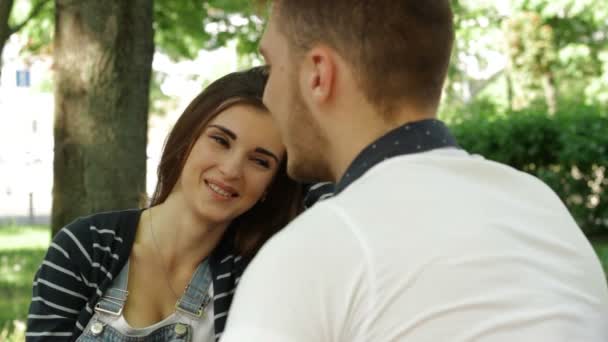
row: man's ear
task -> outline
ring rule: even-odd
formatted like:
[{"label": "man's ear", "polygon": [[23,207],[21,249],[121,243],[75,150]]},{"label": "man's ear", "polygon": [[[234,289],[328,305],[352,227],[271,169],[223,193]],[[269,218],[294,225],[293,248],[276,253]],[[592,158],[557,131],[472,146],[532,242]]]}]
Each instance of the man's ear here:
[{"label": "man's ear", "polygon": [[318,46],[312,48],[306,55],[301,76],[303,91],[304,95],[308,98],[309,105],[315,106],[319,106],[324,104],[334,95],[336,66],[335,55],[334,51],[324,46]]}]

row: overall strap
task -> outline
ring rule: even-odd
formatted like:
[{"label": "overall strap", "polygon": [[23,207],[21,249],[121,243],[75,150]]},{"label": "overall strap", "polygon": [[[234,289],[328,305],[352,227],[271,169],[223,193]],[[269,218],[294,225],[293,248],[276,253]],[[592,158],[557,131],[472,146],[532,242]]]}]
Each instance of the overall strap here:
[{"label": "overall strap", "polygon": [[209,289],[212,282],[211,270],[210,269],[208,259],[206,259],[200,263],[195,272],[183,295],[176,303],[176,310],[188,313],[197,317],[201,317],[205,308],[211,301],[209,294]]},{"label": "overall strap", "polygon": [[128,259],[123,268],[115,279],[111,287],[107,289],[107,290],[95,306],[94,311],[104,313],[116,316],[120,316],[122,314],[123,308],[127,299],[128,293],[127,289],[129,269],[129,262]]}]

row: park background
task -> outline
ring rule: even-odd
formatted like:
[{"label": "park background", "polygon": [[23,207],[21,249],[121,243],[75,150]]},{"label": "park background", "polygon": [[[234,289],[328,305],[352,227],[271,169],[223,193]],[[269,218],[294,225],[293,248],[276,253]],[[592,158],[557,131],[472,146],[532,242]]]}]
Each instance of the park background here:
[{"label": "park background", "polygon": [[[262,64],[256,49],[265,22],[248,0],[197,1],[193,0],[0,0],[0,341],[23,340],[32,279],[54,232],[78,216],[100,211],[141,206],[154,189],[156,168],[165,136],[186,105],[205,85],[227,72]],[[603,0],[451,0],[455,14],[456,42],[440,112],[464,148],[538,176],[557,192],[595,248],[604,266],[608,267],[608,45],[608,2]]]}]

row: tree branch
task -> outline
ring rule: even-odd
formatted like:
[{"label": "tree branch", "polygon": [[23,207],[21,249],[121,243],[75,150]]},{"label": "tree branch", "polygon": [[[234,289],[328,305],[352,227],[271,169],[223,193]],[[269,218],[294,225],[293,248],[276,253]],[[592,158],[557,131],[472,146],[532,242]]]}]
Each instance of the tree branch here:
[{"label": "tree branch", "polygon": [[36,4],[31,10],[27,18],[22,21],[22,22],[11,28],[10,29],[10,34],[16,33],[17,32],[23,28],[30,20],[34,18],[41,12],[45,5],[51,1],[52,0],[42,0]]},{"label": "tree branch", "polygon": [[470,83],[472,83],[471,90],[471,100],[473,99],[484,89],[491,83],[493,82],[500,76],[504,73],[505,69],[506,68],[501,68],[489,77],[485,79],[478,80],[474,80]]}]

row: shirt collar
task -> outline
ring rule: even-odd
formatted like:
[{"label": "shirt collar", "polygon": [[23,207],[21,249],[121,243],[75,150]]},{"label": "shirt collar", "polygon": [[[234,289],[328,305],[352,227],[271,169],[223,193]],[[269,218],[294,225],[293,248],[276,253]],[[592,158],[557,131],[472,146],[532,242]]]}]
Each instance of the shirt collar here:
[{"label": "shirt collar", "polygon": [[439,120],[433,119],[428,119],[409,123],[399,127],[387,133],[361,151],[348,168],[336,186],[335,193],[339,193],[360,177],[371,168],[377,164],[385,160],[393,157],[402,155],[426,152],[435,149],[447,147],[454,147],[458,148],[456,141],[445,124]]}]

